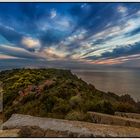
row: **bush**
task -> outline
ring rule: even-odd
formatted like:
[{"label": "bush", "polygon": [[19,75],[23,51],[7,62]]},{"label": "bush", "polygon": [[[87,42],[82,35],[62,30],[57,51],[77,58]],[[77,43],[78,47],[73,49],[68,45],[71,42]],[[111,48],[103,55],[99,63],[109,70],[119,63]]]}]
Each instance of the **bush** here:
[{"label": "bush", "polygon": [[33,93],[29,93],[28,95],[24,96],[21,102],[24,104],[35,99],[35,94]]},{"label": "bush", "polygon": [[122,102],[126,102],[130,104],[135,104],[135,102],[131,96],[127,94],[120,96],[120,101]]},{"label": "bush", "polygon": [[12,104],[12,103],[16,97],[17,95],[17,93],[12,92],[14,93],[12,93],[8,91],[4,93],[3,94],[3,103],[4,107]]},{"label": "bush", "polygon": [[62,100],[58,102],[54,107],[52,111],[53,112],[55,113],[66,114],[71,108],[68,102],[67,102],[63,100]]},{"label": "bush", "polygon": [[20,106],[20,113],[24,112],[24,113],[32,115],[32,111],[33,112],[37,111],[35,109],[36,102],[34,101],[29,101],[31,102],[27,102],[24,106]]},{"label": "bush", "polygon": [[116,110],[122,112],[136,112],[137,111],[135,107],[135,106],[132,105],[128,103],[118,103],[120,104],[116,105]]},{"label": "bush", "polygon": [[73,108],[77,107],[81,104],[82,100],[81,97],[76,95],[77,96],[72,96],[70,100],[69,101],[69,102],[72,107]]},{"label": "bush", "polygon": [[102,112],[100,113],[114,114],[114,108],[112,104],[108,101],[102,101],[98,103],[93,107],[93,111]]},{"label": "bush", "polygon": [[70,120],[84,121],[92,122],[90,121],[92,121],[91,118],[89,114],[78,111],[72,111],[68,113],[65,117],[65,119]]},{"label": "bush", "polygon": [[140,113],[140,101],[138,101],[136,105],[138,113]]},{"label": "bush", "polygon": [[5,107],[4,112],[4,121],[10,118],[13,113],[16,113],[15,109],[11,107],[7,109]]},{"label": "bush", "polygon": [[90,111],[94,110],[95,107],[97,103],[97,101],[91,100],[93,101],[87,100],[86,100],[83,107],[84,111]]},{"label": "bush", "polygon": [[44,109],[45,107],[44,111],[48,113],[48,112],[52,112],[52,110],[54,106],[57,101],[57,97],[54,96],[48,93],[47,94],[43,94],[40,99],[42,103],[43,105],[44,103]]},{"label": "bush", "polygon": [[65,119],[70,120],[75,120],[80,121],[84,120],[84,114],[81,112],[75,111],[71,111],[73,112],[69,112],[66,116]]}]

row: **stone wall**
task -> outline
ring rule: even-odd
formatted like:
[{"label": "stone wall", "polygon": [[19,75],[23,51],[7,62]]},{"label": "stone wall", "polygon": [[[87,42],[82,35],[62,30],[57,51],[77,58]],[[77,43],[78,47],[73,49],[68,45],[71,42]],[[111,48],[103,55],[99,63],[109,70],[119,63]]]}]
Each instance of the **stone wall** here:
[{"label": "stone wall", "polygon": [[124,126],[135,127],[140,128],[140,120],[128,118],[121,117],[112,115],[105,114],[101,113],[93,112],[88,112],[90,115],[92,119],[93,124],[94,123],[103,124],[115,125]]},{"label": "stone wall", "polygon": [[129,118],[138,119],[140,120],[140,114],[134,113],[129,113],[119,112],[115,112],[115,115],[118,116]]}]

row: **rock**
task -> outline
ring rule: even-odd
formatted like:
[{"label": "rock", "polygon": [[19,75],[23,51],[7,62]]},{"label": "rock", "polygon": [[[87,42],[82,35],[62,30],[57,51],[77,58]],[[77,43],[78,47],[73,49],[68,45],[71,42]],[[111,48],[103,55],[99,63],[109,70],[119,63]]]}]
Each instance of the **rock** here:
[{"label": "rock", "polygon": [[61,137],[65,138],[69,137],[74,138],[80,138],[80,137],[82,138],[87,137],[85,138],[89,137],[93,137],[93,134],[91,133],[83,133],[85,134],[75,132],[65,131],[60,131],[52,130],[48,129],[45,134],[45,137],[59,137],[63,138]]},{"label": "rock", "polygon": [[45,135],[45,131],[39,127],[37,126],[21,126],[20,131],[19,133],[20,137],[44,137]]},{"label": "rock", "polygon": [[[6,129],[23,129],[21,128],[28,129],[26,130],[22,130],[21,133],[22,134],[25,136],[24,134],[29,137],[37,137],[36,132],[42,137],[140,137],[140,128],[136,128],[120,126],[109,125],[99,124],[84,122],[77,121],[73,121],[58,119],[47,118],[35,117],[29,115],[13,114],[9,120],[3,124],[3,128]],[[27,132],[27,131],[28,130],[30,133]],[[30,125],[30,128],[27,127],[29,127]],[[44,134],[45,131],[45,136]]]},{"label": "rock", "polygon": [[47,131],[46,129],[45,136],[46,137],[57,137],[55,136],[62,137],[68,137],[67,132],[56,131],[48,129]]},{"label": "rock", "polygon": [[110,115],[101,113],[93,112],[88,112],[88,115],[89,113],[92,119],[93,123],[106,124],[113,125],[126,126],[140,128],[140,120],[130,118],[126,118],[118,116]]}]

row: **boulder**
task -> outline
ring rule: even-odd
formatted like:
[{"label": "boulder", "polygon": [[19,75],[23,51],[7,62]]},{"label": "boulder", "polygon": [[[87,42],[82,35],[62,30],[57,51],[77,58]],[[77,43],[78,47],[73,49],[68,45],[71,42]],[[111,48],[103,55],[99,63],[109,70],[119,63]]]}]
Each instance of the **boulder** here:
[{"label": "boulder", "polygon": [[22,137],[44,137],[45,135],[45,131],[39,127],[37,126],[21,126],[20,129],[19,136]]}]

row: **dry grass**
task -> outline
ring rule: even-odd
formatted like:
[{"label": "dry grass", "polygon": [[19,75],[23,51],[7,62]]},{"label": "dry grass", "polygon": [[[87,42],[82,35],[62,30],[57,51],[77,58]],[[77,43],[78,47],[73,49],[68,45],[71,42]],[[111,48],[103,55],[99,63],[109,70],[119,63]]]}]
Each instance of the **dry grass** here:
[{"label": "dry grass", "polygon": [[0,137],[19,137],[19,135],[20,129],[12,129],[8,130],[0,130]]}]

